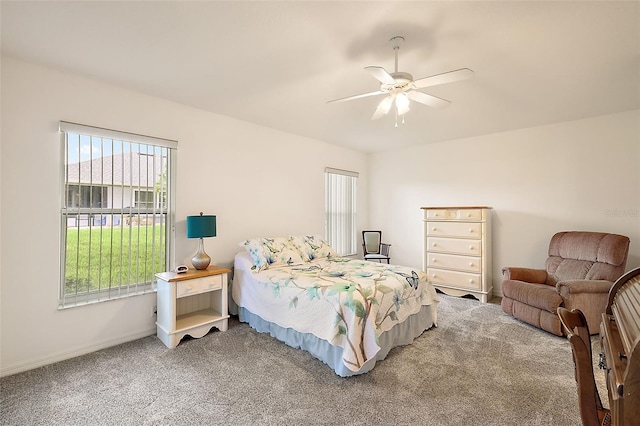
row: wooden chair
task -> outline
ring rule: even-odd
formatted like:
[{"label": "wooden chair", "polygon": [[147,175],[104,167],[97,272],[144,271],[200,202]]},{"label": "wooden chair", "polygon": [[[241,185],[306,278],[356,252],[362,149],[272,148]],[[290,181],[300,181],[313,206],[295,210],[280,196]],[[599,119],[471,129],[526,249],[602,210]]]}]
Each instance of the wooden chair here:
[{"label": "wooden chair", "polygon": [[603,407],[598,391],[594,375],[590,335],[586,320],[582,312],[577,309],[569,310],[563,307],[558,307],[557,312],[572,349],[575,368],[575,373],[581,418],[583,426],[598,426],[611,424],[611,411]]},{"label": "wooden chair", "polygon": [[381,242],[381,231],[362,231],[363,239],[363,247],[364,259],[366,260],[382,262],[382,260],[386,260],[387,263],[390,263],[390,258],[389,253],[391,244],[386,244]]}]

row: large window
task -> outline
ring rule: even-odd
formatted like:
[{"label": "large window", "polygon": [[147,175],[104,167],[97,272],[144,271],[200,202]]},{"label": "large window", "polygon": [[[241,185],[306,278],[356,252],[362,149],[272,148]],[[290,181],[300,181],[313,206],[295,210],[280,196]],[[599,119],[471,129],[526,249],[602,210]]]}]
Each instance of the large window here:
[{"label": "large window", "polygon": [[168,270],[173,232],[174,160],[177,142],[64,122],[60,122],[63,148],[61,231],[61,267],[60,308],[146,293],[154,290],[155,273]]},{"label": "large window", "polygon": [[341,255],[353,255],[357,253],[356,236],[356,190],[358,174],[359,173],[329,168],[325,168],[325,179],[326,183],[325,190],[326,194],[325,211],[325,235],[328,242],[335,251]]}]

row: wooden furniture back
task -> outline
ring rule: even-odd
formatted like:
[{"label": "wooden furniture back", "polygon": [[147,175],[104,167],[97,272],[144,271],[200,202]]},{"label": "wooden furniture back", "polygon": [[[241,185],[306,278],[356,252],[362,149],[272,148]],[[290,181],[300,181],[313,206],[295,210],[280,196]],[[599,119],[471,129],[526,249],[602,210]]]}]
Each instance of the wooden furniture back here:
[{"label": "wooden furniture back", "polygon": [[612,424],[618,426],[640,425],[640,272],[640,268],[636,268],[619,278],[610,291],[606,312],[602,317],[600,332],[601,346],[601,368],[606,369],[608,395],[612,416]]}]

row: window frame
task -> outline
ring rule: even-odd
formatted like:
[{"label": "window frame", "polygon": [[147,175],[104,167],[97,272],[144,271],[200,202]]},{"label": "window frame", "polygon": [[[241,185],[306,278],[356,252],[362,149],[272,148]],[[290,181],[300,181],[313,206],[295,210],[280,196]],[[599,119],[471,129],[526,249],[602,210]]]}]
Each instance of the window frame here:
[{"label": "window frame", "polygon": [[[61,186],[60,207],[60,265],[58,310],[150,293],[156,291],[156,282],[155,273],[173,269],[175,256],[175,201],[176,183],[177,141],[147,136],[63,121],[59,121],[59,126],[61,153],[60,182]],[[132,212],[140,217],[146,215],[167,215],[164,219],[164,233],[157,234],[164,237],[164,258],[162,270],[152,270],[150,281],[131,283],[114,283],[111,280],[105,288],[87,289],[83,292],[78,292],[76,282],[76,294],[70,294],[66,291],[67,231],[68,218],[75,215],[80,220],[85,220],[90,229],[94,227],[102,231],[101,221],[96,225],[95,215],[120,216],[121,230],[124,226],[125,211]],[[124,207],[124,194],[122,198],[123,206],[117,208],[105,206],[81,208],[67,206],[68,196],[67,188],[69,184],[81,186],[81,182],[68,182],[68,152],[69,144],[67,135],[90,136],[93,145],[93,138],[110,141],[113,147],[115,142],[121,142],[123,149],[125,144],[138,145],[138,154],[143,155],[139,147],[151,148],[155,156],[156,149],[166,150],[166,159],[160,158],[161,176],[166,182],[166,209],[158,209],[155,205],[145,208],[131,205]],[[98,187],[110,182],[95,181],[91,172],[90,186]],[[111,191],[113,197],[117,186],[112,178],[111,185],[105,192]],[[138,190],[145,189],[130,182],[129,188]],[[143,225],[139,223],[135,225],[128,225],[130,229],[139,229]],[[124,193],[125,186],[123,182],[119,187]],[[110,156],[100,156],[102,162]],[[129,151],[128,155],[133,155],[136,151]],[[89,161],[93,162],[94,158],[90,156]],[[155,249],[155,240],[151,243]],[[122,239],[119,246],[124,246]],[[138,177],[142,176],[138,170]],[[111,230],[115,229],[111,224]],[[100,204],[104,204],[102,199]]]}]

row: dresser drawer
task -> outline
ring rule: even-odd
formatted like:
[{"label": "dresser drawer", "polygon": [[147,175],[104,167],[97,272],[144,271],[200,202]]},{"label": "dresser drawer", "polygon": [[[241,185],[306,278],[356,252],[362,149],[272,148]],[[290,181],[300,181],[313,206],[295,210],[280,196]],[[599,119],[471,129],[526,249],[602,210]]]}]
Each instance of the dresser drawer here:
[{"label": "dresser drawer", "polygon": [[427,240],[427,251],[432,252],[450,253],[479,256],[481,253],[481,240],[454,239],[450,238],[429,237]]},{"label": "dresser drawer", "polygon": [[211,276],[194,279],[179,281],[177,283],[177,292],[176,296],[177,298],[189,296],[200,293],[220,289],[222,288],[223,275],[215,275]]},{"label": "dresser drawer", "polygon": [[482,224],[480,223],[443,222],[427,222],[427,236],[444,236],[475,239],[480,239],[482,236]]},{"label": "dresser drawer", "polygon": [[481,260],[479,257],[461,256],[436,253],[427,253],[427,266],[432,267],[458,270],[470,272],[481,272]]},{"label": "dresser drawer", "polygon": [[439,284],[454,287],[458,287],[472,289],[481,289],[482,283],[481,274],[477,274],[443,270],[429,267],[427,273],[432,284],[437,285]]},{"label": "dresser drawer", "polygon": [[437,220],[482,220],[482,209],[426,209],[426,219]]}]

